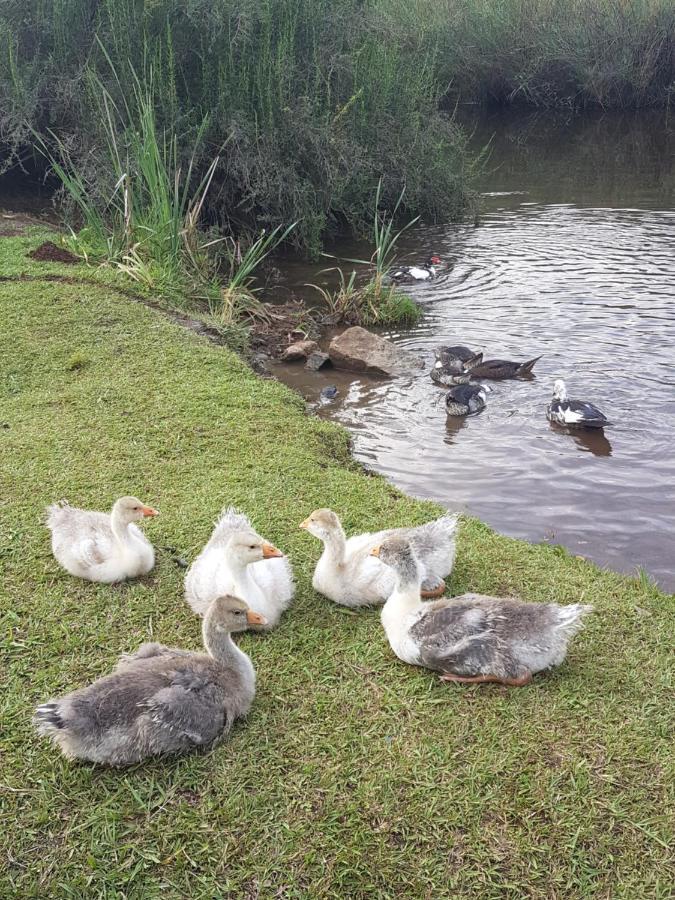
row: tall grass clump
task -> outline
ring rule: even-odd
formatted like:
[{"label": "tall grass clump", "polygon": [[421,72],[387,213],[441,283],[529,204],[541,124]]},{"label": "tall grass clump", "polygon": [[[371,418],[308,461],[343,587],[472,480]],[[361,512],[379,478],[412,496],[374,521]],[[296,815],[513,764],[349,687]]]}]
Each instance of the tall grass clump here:
[{"label": "tall grass clump", "polygon": [[195,175],[195,160],[209,121],[205,117],[196,133],[195,142],[186,165],[181,164],[177,136],[158,129],[152,96],[152,73],[144,84],[134,72],[130,95],[117,103],[100,78],[89,72],[89,91],[95,101],[102,140],[95,158],[95,172],[85,160],[81,164],[57,133],[50,132],[50,143],[37,137],[76,212],[80,228],[72,233],[71,244],[80,255],[108,260],[149,288],[177,286],[190,279],[196,283],[206,281],[209,267],[207,251],[211,242],[202,239],[199,227],[204,203],[219,162],[216,154],[200,177]]},{"label": "tall grass clump", "polygon": [[381,209],[382,185],[381,179],[376,190],[372,225],[373,251],[370,260],[354,259],[346,261],[367,267],[368,279],[365,283],[358,283],[356,271],[352,271],[348,279],[341,268],[337,268],[339,284],[333,292],[314,285],[324,300],[331,321],[351,324],[374,325],[413,324],[419,320],[421,313],[420,307],[407,295],[398,291],[390,277],[391,271],[396,262],[396,247],[401,235],[418,221],[417,216],[400,229],[395,231],[395,221],[404,198],[404,191],[399,195],[390,213]]},{"label": "tall grass clump", "polygon": [[[211,223],[227,233],[271,231],[280,223],[297,222],[292,241],[317,253],[327,233],[366,230],[378,181],[385,174],[382,202],[392,204],[406,185],[406,212],[444,219],[459,216],[472,204],[472,164],[461,128],[438,108],[446,89],[438,70],[438,37],[424,25],[413,29],[395,4],[357,0],[165,0],[138,2],[130,0],[62,0],[58,5],[28,0],[23,5],[3,4],[0,15],[0,140],[20,154],[32,142],[25,123],[44,137],[54,129],[77,161],[88,161],[95,178],[101,170],[98,160],[107,127],[89,87],[91,73],[99,78],[119,109],[133,88],[134,72],[143,73],[160,129],[176,137],[178,161],[184,168],[192,158],[194,174],[203,178],[217,148],[227,145],[204,202],[204,212]],[[208,122],[195,155],[196,139],[206,118]],[[151,68],[155,76],[150,86],[145,75]]]}]

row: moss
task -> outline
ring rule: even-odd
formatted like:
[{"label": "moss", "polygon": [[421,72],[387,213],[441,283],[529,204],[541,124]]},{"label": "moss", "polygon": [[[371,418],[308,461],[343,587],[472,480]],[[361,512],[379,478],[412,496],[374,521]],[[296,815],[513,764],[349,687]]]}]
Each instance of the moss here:
[{"label": "moss", "polygon": [[[438,512],[436,505],[404,496],[379,477],[367,477],[348,459],[345,431],[307,416],[300,398],[278,383],[257,378],[235,355],[110,289],[110,285],[40,282],[1,281],[0,565],[2,569],[3,753],[0,760],[6,864],[0,877],[0,896],[81,897],[312,897],[507,898],[666,897],[672,884],[668,846],[672,821],[672,668],[673,602],[646,580],[619,577],[551,548],[503,538],[472,518],[463,522],[450,590],[517,594],[534,601],[592,602],[596,610],[562,666],[523,690],[442,685],[433,674],[398,663],[384,639],[377,610],[357,612],[335,606],[311,591],[311,574],[320,546],[297,525],[315,507],[328,505],[340,512],[348,531],[424,521]],[[258,694],[251,714],[226,744],[208,754],[156,761],[121,772],[68,763],[30,729],[33,705],[110,670],[118,655],[151,638],[186,647],[199,647],[199,624],[182,599],[182,577],[173,550],[191,560],[205,541],[221,506],[232,503],[246,509],[261,532],[290,555],[297,578],[297,598],[278,630],[266,637],[245,634],[240,641],[258,668]],[[41,521],[44,504],[60,498],[101,509],[129,491],[162,509],[145,530],[159,549],[156,569],[143,580],[115,587],[79,582],[57,568]],[[4,273],[45,271],[24,258],[34,238],[0,240]],[[66,368],[74,347],[92,360],[75,378]]]}]

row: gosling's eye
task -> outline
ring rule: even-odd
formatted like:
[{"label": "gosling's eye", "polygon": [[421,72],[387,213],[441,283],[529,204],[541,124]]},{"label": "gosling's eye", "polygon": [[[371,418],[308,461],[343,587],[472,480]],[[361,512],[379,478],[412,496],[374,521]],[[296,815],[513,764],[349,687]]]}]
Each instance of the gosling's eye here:
[{"label": "gosling's eye", "polygon": [[249,549],[256,549],[256,545],[250,545]]},{"label": "gosling's eye", "polygon": [[240,616],[244,613],[240,610],[235,610],[234,612],[236,616]]}]

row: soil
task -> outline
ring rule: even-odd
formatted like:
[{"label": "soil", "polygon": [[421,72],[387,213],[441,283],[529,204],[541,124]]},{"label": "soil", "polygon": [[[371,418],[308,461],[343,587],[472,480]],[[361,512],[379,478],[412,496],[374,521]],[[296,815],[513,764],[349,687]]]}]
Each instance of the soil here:
[{"label": "soil", "polygon": [[69,264],[76,264],[81,261],[72,253],[66,249],[58,246],[51,241],[47,241],[26,255],[33,260],[48,262],[55,262]]},{"label": "soil", "polygon": [[264,315],[253,319],[251,331],[251,348],[257,351],[262,351],[272,357],[280,357],[285,349],[292,343],[305,338],[316,339],[320,333],[320,328],[308,308],[302,301],[292,300],[282,304],[264,304]]}]

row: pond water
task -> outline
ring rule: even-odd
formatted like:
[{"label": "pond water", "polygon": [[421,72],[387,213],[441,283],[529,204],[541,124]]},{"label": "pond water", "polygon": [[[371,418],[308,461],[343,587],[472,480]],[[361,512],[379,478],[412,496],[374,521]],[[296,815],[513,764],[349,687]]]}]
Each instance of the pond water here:
[{"label": "pond water", "polygon": [[[317,408],[318,414],[339,420],[353,434],[355,456],[409,492],[476,515],[507,535],[561,544],[612,569],[629,572],[643,566],[664,588],[675,591],[675,139],[663,117],[641,116],[584,116],[567,121],[548,117],[495,116],[476,125],[475,142],[493,140],[489,171],[482,179],[483,207],[479,226],[415,227],[402,247],[402,261],[422,261],[431,250],[442,256],[444,267],[434,283],[417,285],[410,291],[424,307],[424,317],[413,330],[388,333],[395,342],[427,359],[427,371],[415,376],[380,381],[331,370],[311,375],[300,366],[277,366],[276,374],[314,402],[325,385],[335,383],[341,391],[334,404]],[[486,356],[525,360],[543,354],[532,379],[492,382],[486,411],[472,418],[446,419],[443,391],[427,376],[435,345],[460,342],[484,351]],[[548,424],[545,414],[555,377],[566,379],[570,396],[595,402],[615,425],[602,433],[566,433]],[[322,279],[317,272],[295,263],[284,274],[289,291]],[[340,248],[343,256],[364,256],[363,246]]]}]

